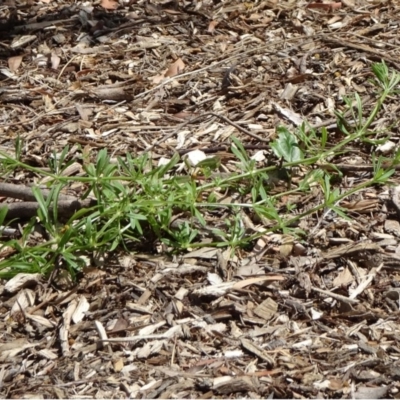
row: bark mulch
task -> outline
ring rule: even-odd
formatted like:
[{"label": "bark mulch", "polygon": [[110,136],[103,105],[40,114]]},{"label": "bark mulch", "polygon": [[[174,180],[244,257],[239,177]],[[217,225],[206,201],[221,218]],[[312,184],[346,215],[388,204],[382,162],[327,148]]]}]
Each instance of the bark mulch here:
[{"label": "bark mulch", "polygon": [[[367,189],[342,203],[353,218],[348,221],[328,213],[305,218],[300,225],[307,235],[303,243],[278,232],[260,239],[252,250],[231,254],[229,249],[202,248],[174,258],[152,252],[110,255],[81,272],[77,284],[59,278],[56,285],[36,273],[28,278],[0,282],[0,396],[13,398],[399,398],[400,378],[400,273],[399,221],[388,186]],[[155,162],[178,151],[182,155],[196,148],[229,160],[230,136],[239,137],[250,155],[268,149],[279,125],[293,130],[305,120],[316,129],[326,128],[330,136],[339,135],[334,110],[344,110],[343,96],[359,93],[366,113],[374,104],[371,65],[382,60],[390,67],[400,71],[399,17],[400,5],[397,1],[344,0],[340,2],[278,1],[152,1],[34,2],[10,1],[0,6],[0,104],[0,148],[12,153],[17,136],[23,139],[22,160],[44,169],[51,154],[69,145],[69,157],[83,149],[91,157],[104,147],[113,155],[149,153]],[[352,144],[355,150],[334,160],[344,175],[343,185],[351,185],[372,175],[371,157],[365,144]],[[391,141],[398,145],[398,100],[394,97],[388,101],[372,129],[391,128]],[[3,180],[20,185],[32,183],[33,178],[22,173]],[[321,190],[316,187],[308,199],[296,199],[305,207],[316,202]],[[79,158],[67,174],[81,174]],[[398,172],[391,179],[396,185]]]}]

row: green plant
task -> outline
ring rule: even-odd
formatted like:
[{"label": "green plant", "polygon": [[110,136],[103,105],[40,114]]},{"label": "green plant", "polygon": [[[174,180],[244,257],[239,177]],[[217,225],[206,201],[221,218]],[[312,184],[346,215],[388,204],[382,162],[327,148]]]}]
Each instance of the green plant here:
[{"label": "green plant", "polygon": [[[342,174],[335,164],[336,158],[348,152],[351,146],[361,143],[372,147],[386,139],[371,128],[388,96],[396,94],[400,75],[389,71],[384,62],[373,66],[376,102],[368,114],[359,96],[344,99],[345,109],[336,113],[342,136],[333,142],[326,129],[316,130],[304,123],[293,132],[284,126],[277,129],[277,138],[270,143],[269,165],[260,167],[238,139],[233,136],[231,150],[235,158],[230,173],[221,173],[221,160],[217,157],[209,157],[194,168],[184,164],[177,153],[165,164],[156,167],[147,153],[134,158],[131,154],[112,160],[106,150],[100,150],[93,162],[82,152],[84,175],[74,177],[64,176],[63,172],[74,160],[68,147],[50,157],[48,170],[28,165],[22,161],[23,143],[18,137],[14,156],[2,151],[0,155],[0,169],[4,179],[19,170],[27,171],[39,178],[44,178],[50,192],[46,197],[38,187],[32,188],[39,208],[36,215],[24,223],[19,239],[3,240],[0,250],[10,249],[10,255],[0,261],[0,277],[10,277],[19,272],[40,272],[48,275],[60,262],[73,276],[87,263],[87,259],[95,253],[106,254],[121,251],[134,251],[137,246],[146,246],[147,251],[151,252],[155,241],[165,243],[168,252],[175,253],[202,246],[228,247],[233,252],[245,248],[259,237],[272,231],[301,237],[306,233],[297,226],[300,220],[314,214],[322,217],[332,211],[344,218],[351,219],[351,214],[341,204],[342,200],[373,186],[387,184],[395,171],[394,166],[400,162],[400,150],[391,157],[376,156],[373,151],[370,160],[373,172],[370,177],[347,187],[341,186]],[[83,188],[79,199],[94,199],[93,205],[78,210],[67,218],[60,216],[61,193],[72,183],[80,183]],[[304,207],[296,199],[304,199],[317,189],[319,194],[314,204]],[[259,228],[253,231],[248,230],[243,219],[250,214]],[[0,222],[4,227],[8,222],[5,208],[0,207]],[[42,233],[40,240],[36,239],[38,227]],[[290,185],[279,185],[280,181],[289,181]],[[202,180],[198,178],[194,170],[200,171]],[[221,201],[226,195],[231,201]],[[173,223],[179,217],[180,223]]]}]

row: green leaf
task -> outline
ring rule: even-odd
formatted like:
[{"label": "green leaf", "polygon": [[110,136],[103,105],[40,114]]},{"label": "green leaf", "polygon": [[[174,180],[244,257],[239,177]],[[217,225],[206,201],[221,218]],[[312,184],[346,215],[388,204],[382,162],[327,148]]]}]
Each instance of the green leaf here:
[{"label": "green leaf", "polygon": [[174,154],[168,163],[157,168],[155,171],[156,172],[158,177],[162,177],[169,171],[179,162],[180,158],[179,154],[178,153],[174,153]]},{"label": "green leaf", "polygon": [[219,167],[221,163],[221,159],[218,157],[209,157],[211,158],[207,158],[199,162],[196,166],[196,167],[201,168],[210,168],[211,170],[215,170]]},{"label": "green leaf", "polygon": [[330,206],[329,208],[340,216],[344,219],[350,221],[348,220],[352,220],[351,219],[345,212],[343,208],[336,206]]},{"label": "green leaf", "polygon": [[389,178],[395,173],[395,169],[391,169],[387,170],[380,169],[376,175],[374,177],[374,182],[383,184],[386,183]]},{"label": "green leaf", "polygon": [[[42,222],[46,222],[49,218],[47,205],[45,200],[41,191],[38,187],[34,186],[33,185],[32,190],[32,191],[38,203],[39,207],[38,211],[38,215],[42,221]],[[51,195],[48,196],[51,197]]]},{"label": "green leaf", "polygon": [[245,149],[242,144],[236,137],[232,137],[232,141],[231,150],[236,157],[244,164],[246,165],[249,161],[249,157]]},{"label": "green leaf", "polygon": [[63,187],[61,184],[57,184],[59,185],[55,186],[54,191],[52,191],[53,211],[53,217],[54,221],[57,221],[58,219],[58,206],[59,196],[61,191]]},{"label": "green leaf", "polygon": [[8,212],[8,210],[7,206],[2,206],[4,207],[0,207],[0,225],[3,225],[4,222],[7,214]]},{"label": "green leaf", "polygon": [[389,73],[388,69],[385,63],[383,62],[381,63],[376,63],[371,66],[372,70],[379,82],[383,83],[386,81],[387,81]]},{"label": "green leaf", "polygon": [[303,154],[300,148],[299,148],[297,139],[295,135],[290,132],[284,127],[280,127],[278,130],[279,134],[277,140],[271,143],[271,147],[278,158],[283,158],[287,162],[295,162],[299,161],[303,159]]}]

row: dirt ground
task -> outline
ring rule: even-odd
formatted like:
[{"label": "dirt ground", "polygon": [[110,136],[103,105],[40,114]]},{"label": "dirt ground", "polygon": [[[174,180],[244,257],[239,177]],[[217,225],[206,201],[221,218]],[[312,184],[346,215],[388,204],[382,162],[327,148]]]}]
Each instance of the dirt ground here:
[{"label": "dirt ground", "polygon": [[[351,222],[326,214],[312,215],[300,222],[307,235],[307,241],[292,241],[278,232],[257,242],[257,248],[231,256],[229,250],[205,248],[174,258],[152,252],[118,254],[83,272],[76,286],[54,287],[35,275],[29,285],[10,292],[5,281],[0,282],[0,397],[14,398],[400,398],[399,221],[389,202],[389,186],[376,186],[343,201],[352,218]],[[150,153],[155,162],[178,151],[181,155],[196,148],[217,155],[228,164],[231,134],[240,139],[250,155],[268,149],[279,125],[293,130],[305,120],[317,130],[325,127],[331,136],[340,138],[334,111],[344,109],[343,97],[359,93],[366,114],[375,104],[371,65],[382,60],[391,68],[400,71],[399,1],[345,0],[336,2],[282,1],[183,1],[179,0],[75,2],[8,1],[0,4],[0,119],[0,149],[12,152],[17,135],[24,139],[23,160],[44,168],[51,153],[70,145],[70,155],[80,146],[90,155],[105,147],[113,155]],[[363,143],[352,143],[354,151],[333,160],[344,173],[343,186],[371,176],[371,149]],[[372,128],[390,128],[392,141],[398,145],[398,97],[391,97]],[[318,190],[302,201],[305,207],[318,200]],[[14,182],[29,182],[30,176],[14,176]],[[394,185],[400,179],[397,171],[392,178]]]}]

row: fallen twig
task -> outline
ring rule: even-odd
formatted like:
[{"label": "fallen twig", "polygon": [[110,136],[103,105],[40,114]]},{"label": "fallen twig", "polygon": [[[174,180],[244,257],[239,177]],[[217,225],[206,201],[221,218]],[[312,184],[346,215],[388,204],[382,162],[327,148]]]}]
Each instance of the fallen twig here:
[{"label": "fallen twig", "polygon": [[[4,203],[0,208],[7,207],[7,220],[13,219],[30,218],[36,215],[40,205],[36,202],[19,202],[10,204]],[[82,201],[74,199],[74,201],[64,200],[57,202],[57,211],[60,216],[65,217],[69,217],[79,210],[79,209],[91,207],[95,205],[96,201],[92,199]],[[51,203],[49,207],[49,212],[52,212],[53,205]]]},{"label": "fallen twig", "polygon": [[359,303],[359,300],[355,299],[353,299],[334,293],[330,291],[325,290],[318,288],[312,287],[311,290],[329,297],[331,297],[342,302],[348,303],[351,304],[355,304]]},{"label": "fallen twig", "polygon": [[[26,186],[19,184],[19,185],[7,183],[0,183],[0,196],[28,201],[35,201],[36,198],[31,187]],[[78,200],[76,197],[59,193],[59,200],[74,201]],[[50,194],[50,190],[46,189],[40,189],[42,194],[45,200]]]}]

